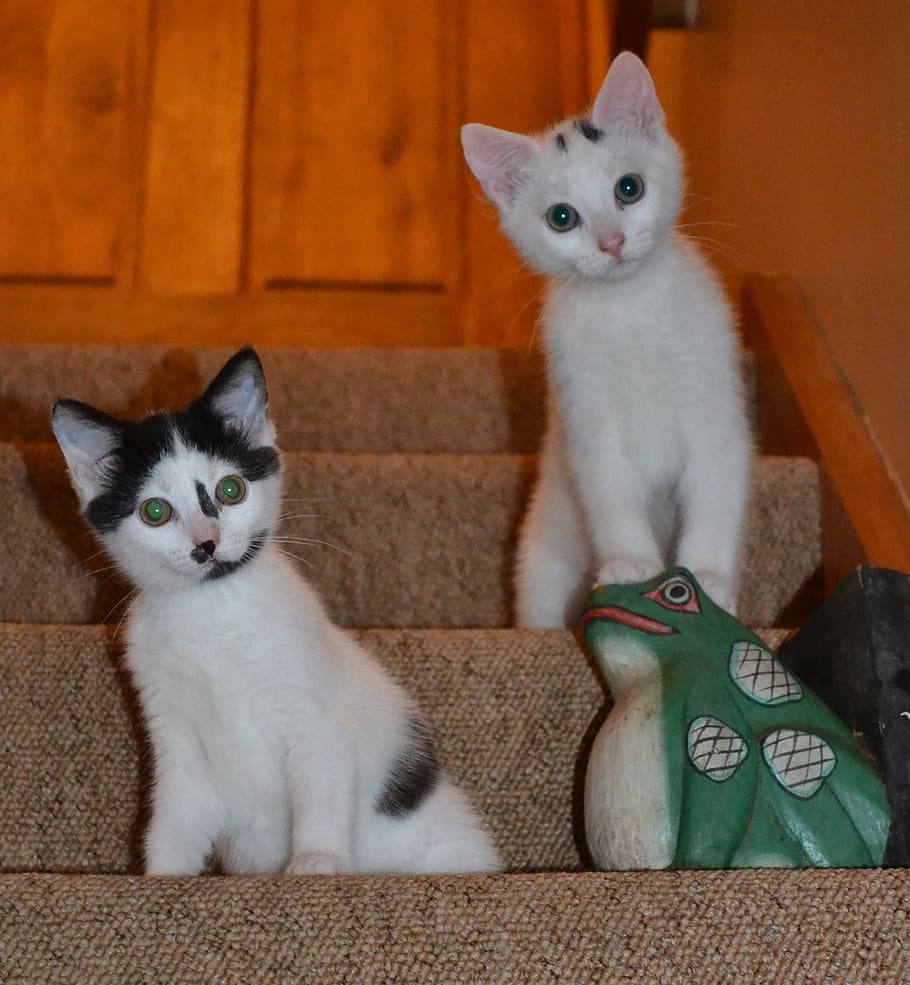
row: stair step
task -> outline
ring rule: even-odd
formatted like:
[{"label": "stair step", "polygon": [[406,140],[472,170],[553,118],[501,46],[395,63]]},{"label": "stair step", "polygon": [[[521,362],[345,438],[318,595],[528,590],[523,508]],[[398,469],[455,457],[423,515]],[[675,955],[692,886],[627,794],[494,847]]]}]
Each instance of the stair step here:
[{"label": "stair step", "polygon": [[[415,697],[433,725],[441,760],[467,791],[487,821],[509,868],[571,870],[580,867],[578,836],[580,782],[579,751],[592,738],[591,725],[600,719],[605,697],[600,681],[571,633],[562,631],[482,630],[372,630],[355,634]],[[133,693],[116,651],[116,640],[107,626],[28,625],[0,623],[0,719],[3,723],[3,755],[0,759],[0,870],[65,871],[119,873],[139,871],[144,791],[149,790],[148,756]],[[766,640],[776,646],[784,634],[765,630]]]},{"label": "stair step", "polygon": [[372,985],[397,982],[535,984],[554,981],[583,985],[633,981],[642,983],[902,981],[907,971],[906,875],[899,870],[764,870],[541,874],[496,876],[395,878],[363,877],[164,879],[13,875],[0,877],[0,935],[9,983],[104,983],[287,982]]},{"label": "stair step", "polygon": [[[544,389],[541,357],[536,352],[487,348],[393,348],[325,349],[256,347],[265,368],[272,413],[282,448],[311,451],[476,453],[497,452],[531,452],[537,449],[544,421]],[[0,405],[4,409],[0,441],[50,441],[50,408],[59,396],[73,397],[120,416],[136,419],[155,409],[180,409],[196,398],[235,350],[215,347],[180,349],[152,346],[120,346],[0,345]]]},{"label": "stair step", "polygon": [[[484,348],[387,348],[331,349],[258,347],[267,377],[271,410],[282,449],[314,451],[455,453],[536,452],[545,422],[545,389],[542,357],[537,351]],[[235,350],[213,347],[178,349],[155,346],[0,345],[0,441],[51,441],[50,410],[57,397],[71,396],[119,416],[136,419],[152,410],[182,408],[195,398]],[[754,392],[754,372],[750,357],[745,367],[749,395]]]},{"label": "stair step", "polygon": [[[285,530],[338,546],[349,553],[323,546],[291,548],[308,562],[303,571],[323,595],[336,622],[349,626],[496,627],[510,625],[511,575],[516,535],[531,483],[534,459],[523,455],[401,455],[296,453],[285,454],[285,495],[293,512],[319,514],[319,518],[297,520]],[[93,577],[91,571],[109,567],[81,518],[57,447],[48,444],[0,445],[0,480],[7,520],[0,527],[0,619],[13,622],[78,623],[120,621],[127,589],[107,570]],[[772,625],[820,563],[820,505],[817,467],[807,459],[766,457],[756,460],[742,569],[740,616],[752,625]]]}]

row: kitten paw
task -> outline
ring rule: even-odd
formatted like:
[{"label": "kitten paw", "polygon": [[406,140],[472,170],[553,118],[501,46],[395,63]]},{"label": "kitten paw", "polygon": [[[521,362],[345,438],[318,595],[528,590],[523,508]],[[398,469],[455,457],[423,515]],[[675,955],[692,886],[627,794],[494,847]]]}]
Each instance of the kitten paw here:
[{"label": "kitten paw", "polygon": [[646,581],[661,573],[665,569],[660,561],[654,562],[628,557],[620,557],[612,560],[603,565],[597,577],[598,586],[632,584]]},{"label": "kitten paw", "polygon": [[693,572],[702,589],[715,604],[732,615],[736,616],[736,600],[734,591],[728,580],[720,577],[709,571],[702,571],[694,570]]},{"label": "kitten paw", "polygon": [[340,861],[334,856],[326,853],[312,852],[299,852],[292,857],[285,869],[285,875],[332,875],[341,871]]}]

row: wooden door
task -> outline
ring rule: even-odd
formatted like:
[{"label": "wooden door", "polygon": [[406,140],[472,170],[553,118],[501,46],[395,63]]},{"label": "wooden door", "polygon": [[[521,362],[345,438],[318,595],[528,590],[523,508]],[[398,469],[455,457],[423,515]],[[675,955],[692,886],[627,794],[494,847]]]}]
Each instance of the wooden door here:
[{"label": "wooden door", "polygon": [[610,0],[211,0],[0,0],[0,325],[0,340],[356,344],[528,344],[540,284],[524,273],[497,231],[495,217],[463,165],[458,136],[461,123],[473,119],[517,130],[535,129],[586,105],[608,64]]}]

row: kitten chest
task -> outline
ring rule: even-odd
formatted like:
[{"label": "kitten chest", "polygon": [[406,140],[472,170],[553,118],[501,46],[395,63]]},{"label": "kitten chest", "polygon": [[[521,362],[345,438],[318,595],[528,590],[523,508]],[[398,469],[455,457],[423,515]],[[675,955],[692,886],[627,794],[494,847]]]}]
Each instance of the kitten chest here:
[{"label": "kitten chest", "polygon": [[181,750],[187,761],[217,789],[236,791],[242,800],[252,792],[268,801],[282,800],[285,785],[282,769],[288,747],[281,710],[287,698],[287,683],[255,657],[257,643],[249,627],[223,625],[216,630],[198,625],[156,625],[140,618],[131,626],[128,658],[151,731],[159,731],[165,744]]}]

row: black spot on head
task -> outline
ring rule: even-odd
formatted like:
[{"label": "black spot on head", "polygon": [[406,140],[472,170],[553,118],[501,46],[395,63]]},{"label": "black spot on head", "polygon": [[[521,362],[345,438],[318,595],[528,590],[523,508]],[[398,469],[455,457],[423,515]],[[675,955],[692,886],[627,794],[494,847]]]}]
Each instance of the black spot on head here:
[{"label": "black spot on head", "polygon": [[217,518],[220,512],[209,495],[203,484],[197,480],[195,484],[198,499],[202,513],[206,516],[212,518]]},{"label": "black spot on head", "polygon": [[105,491],[90,502],[85,512],[87,519],[100,533],[111,531],[137,507],[140,491],[154,468],[161,459],[174,450],[174,433],[173,416],[165,414],[153,415],[138,423],[121,423],[118,443],[103,460],[105,471]]},{"label": "black spot on head", "polygon": [[588,140],[594,143],[598,142],[604,137],[604,132],[592,124],[589,120],[583,119],[577,119],[574,123],[575,129],[579,132]]},{"label": "black spot on head", "polygon": [[427,724],[420,718],[415,716],[410,720],[408,739],[392,766],[381,794],[375,806],[377,812],[393,817],[401,817],[417,809],[437,785],[441,773]]},{"label": "black spot on head", "polygon": [[894,679],[894,685],[909,695],[910,693],[910,669],[904,668],[900,668],[896,673]]},{"label": "black spot on head", "polygon": [[568,151],[566,140],[563,134],[560,133],[555,136],[555,142],[558,149],[559,150],[564,153]]},{"label": "black spot on head", "polygon": [[106,457],[105,491],[93,500],[86,509],[86,518],[101,534],[113,530],[137,508],[139,493],[157,464],[174,450],[178,439],[188,447],[230,463],[243,478],[251,482],[276,474],[281,467],[277,449],[270,445],[254,446],[241,428],[228,424],[203,396],[184,411],[174,414],[155,414],[137,423],[119,422],[119,442]]}]

